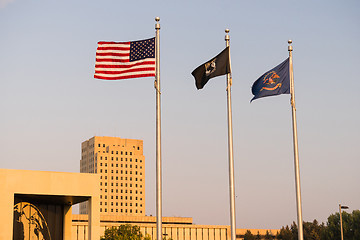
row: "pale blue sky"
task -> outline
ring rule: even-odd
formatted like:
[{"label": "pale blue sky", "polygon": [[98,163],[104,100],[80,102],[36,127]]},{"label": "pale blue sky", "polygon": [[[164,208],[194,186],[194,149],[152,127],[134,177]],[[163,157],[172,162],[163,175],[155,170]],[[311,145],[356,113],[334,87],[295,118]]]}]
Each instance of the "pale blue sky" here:
[{"label": "pale blue sky", "polygon": [[154,36],[155,15],[161,17],[162,146],[163,166],[163,215],[193,217],[196,224],[230,224],[229,213],[226,95],[225,77],[214,78],[201,90],[197,91],[191,73],[197,66],[216,55],[225,47],[224,28],[230,28],[233,80],[232,95],[236,192],[237,228],[278,228],[296,221],[295,193],[290,96],[284,95],[256,100],[250,104],[252,83],[262,74],[288,57],[287,40],[293,39],[294,73],[298,123],[303,216],[305,221],[316,219],[321,222],[338,210],[339,203],[350,206],[350,211],[360,208],[360,159],[359,155],[360,117],[359,105],[360,29],[360,1],[266,1],[108,1],[0,0],[0,70],[1,74],[0,97],[0,168],[79,172],[80,148],[81,142],[95,135],[143,139],[146,162],[146,212],[155,216],[155,92],[152,78],[117,81],[100,81],[93,78],[97,42],[101,40],[122,41],[145,39]]}]

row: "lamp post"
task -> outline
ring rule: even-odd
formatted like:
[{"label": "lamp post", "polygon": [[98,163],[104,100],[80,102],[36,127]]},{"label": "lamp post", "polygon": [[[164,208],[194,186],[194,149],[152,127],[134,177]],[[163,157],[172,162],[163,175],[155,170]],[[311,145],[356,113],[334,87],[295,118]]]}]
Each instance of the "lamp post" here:
[{"label": "lamp post", "polygon": [[346,206],[342,206],[340,203],[339,205],[340,220],[341,235],[341,240],[343,240],[343,233],[342,218],[342,214],[341,209],[347,209],[350,207]]}]

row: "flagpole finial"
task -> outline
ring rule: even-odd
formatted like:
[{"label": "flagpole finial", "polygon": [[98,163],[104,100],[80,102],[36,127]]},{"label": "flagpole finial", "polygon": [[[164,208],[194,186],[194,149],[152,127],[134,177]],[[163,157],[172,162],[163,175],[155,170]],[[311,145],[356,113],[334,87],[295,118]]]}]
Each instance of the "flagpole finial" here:
[{"label": "flagpole finial", "polygon": [[291,43],[292,45],[292,40],[288,40],[288,45],[289,43],[288,50],[289,52],[293,50],[292,46]]},{"label": "flagpole finial", "polygon": [[[230,39],[229,35],[227,34],[231,31],[228,29],[229,28],[225,29],[225,33],[226,33],[225,37],[225,41],[228,43]],[[228,47],[228,44],[227,45]]]},{"label": "flagpole finial", "polygon": [[155,25],[155,29],[158,30],[160,29],[160,25],[159,20],[160,22],[160,17],[155,17],[156,24]]}]

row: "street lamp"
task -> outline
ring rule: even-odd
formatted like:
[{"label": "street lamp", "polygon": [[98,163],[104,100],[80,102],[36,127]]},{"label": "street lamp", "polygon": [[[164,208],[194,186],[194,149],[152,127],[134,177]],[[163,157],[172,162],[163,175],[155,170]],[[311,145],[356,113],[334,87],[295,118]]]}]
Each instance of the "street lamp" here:
[{"label": "street lamp", "polygon": [[343,231],[342,220],[342,216],[341,209],[347,209],[350,207],[346,206],[342,206],[340,203],[339,205],[339,209],[340,217],[340,221],[341,235],[341,240],[343,240]]}]

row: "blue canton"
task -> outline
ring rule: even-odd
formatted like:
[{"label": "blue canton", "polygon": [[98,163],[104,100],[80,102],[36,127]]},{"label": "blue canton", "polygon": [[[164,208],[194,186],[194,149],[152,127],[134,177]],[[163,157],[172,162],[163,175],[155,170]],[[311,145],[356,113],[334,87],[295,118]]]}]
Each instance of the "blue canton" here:
[{"label": "blue canton", "polygon": [[130,62],[148,58],[155,58],[155,38],[151,38],[151,39],[142,40],[138,41],[130,42]]}]

